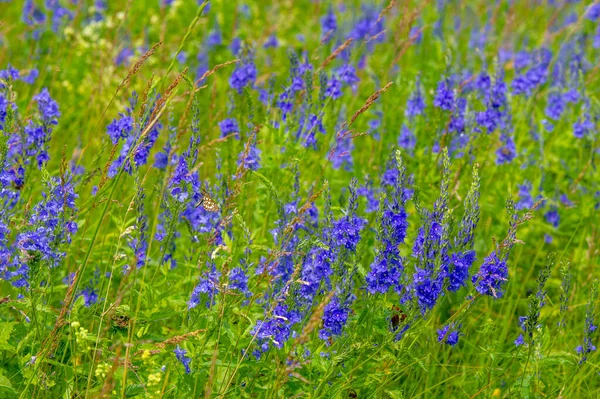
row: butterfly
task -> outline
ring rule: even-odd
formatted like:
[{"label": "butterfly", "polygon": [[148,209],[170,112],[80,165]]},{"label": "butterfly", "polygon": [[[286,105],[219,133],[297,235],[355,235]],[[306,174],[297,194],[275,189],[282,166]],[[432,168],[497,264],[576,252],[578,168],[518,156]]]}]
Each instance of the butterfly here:
[{"label": "butterfly", "polygon": [[202,189],[202,194],[203,196],[202,199],[196,204],[196,208],[197,207],[201,205],[206,211],[213,212],[218,212],[220,208],[219,207],[217,203],[211,198],[210,197],[206,191]]}]

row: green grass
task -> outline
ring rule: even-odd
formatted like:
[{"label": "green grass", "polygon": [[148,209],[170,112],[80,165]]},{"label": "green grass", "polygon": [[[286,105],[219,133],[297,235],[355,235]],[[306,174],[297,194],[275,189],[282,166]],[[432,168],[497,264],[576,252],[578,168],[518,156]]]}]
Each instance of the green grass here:
[{"label": "green grass", "polygon": [[[355,65],[366,57],[356,88],[344,87],[342,98],[323,101],[323,134],[317,133],[317,149],[303,147],[293,133],[299,125],[297,110],[309,101],[319,104],[319,66],[346,37],[361,12],[360,1],[346,2],[342,13],[335,2],[341,41],[322,42],[320,19],[330,4],[303,0],[291,2],[248,2],[248,17],[232,1],[212,1],[207,14],[194,0],[161,7],[158,0],[109,3],[101,22],[89,24],[90,4],[67,5],[75,17],[53,33],[48,20],[39,40],[32,39],[34,28],[21,21],[23,1],[0,3],[0,70],[10,64],[20,70],[40,69],[35,83],[11,82],[9,90],[19,113],[11,127],[1,131],[6,139],[19,134],[38,109],[32,97],[46,87],[62,113],[48,143],[50,159],[43,169],[27,164],[19,199],[12,209],[4,202],[0,221],[7,221],[9,242],[34,226],[30,218],[50,176],[65,178],[65,169],[83,166],[84,174],[74,176],[77,212],[71,216],[79,227],[71,242],[59,246],[66,256],[52,269],[47,261],[30,258],[30,288],[18,288],[2,277],[0,287],[0,398],[51,398],[140,397],[157,398],[240,397],[383,398],[594,397],[600,394],[598,351],[593,351],[581,366],[575,348],[583,343],[587,306],[599,265],[597,132],[581,140],[572,136],[572,125],[583,113],[582,103],[568,105],[551,133],[542,127],[548,95],[554,91],[551,78],[527,97],[509,95],[512,130],[518,154],[512,163],[496,165],[496,150],[501,147],[500,131],[477,134],[469,123],[467,155],[451,154],[449,205],[457,226],[464,214],[463,202],[471,184],[473,165],[479,165],[480,218],[473,243],[478,256],[470,275],[507,235],[510,217],[505,209],[507,197],[518,199],[519,185],[531,181],[533,198],[539,195],[547,200],[519,229],[508,262],[508,276],[502,299],[478,294],[470,282],[458,292],[446,292],[424,317],[417,308],[402,305],[412,326],[398,342],[389,324],[401,299],[395,291],[372,296],[363,287],[377,248],[378,212],[366,213],[366,200],[360,197],[358,213],[368,221],[357,249],[335,265],[334,284],[352,281],[353,305],[342,334],[328,342],[319,338],[322,308],[335,290],[324,290],[292,329],[297,332],[279,349],[273,347],[258,359],[241,353],[257,349],[253,327],[271,313],[262,296],[275,286],[267,274],[254,273],[262,259],[282,259],[281,244],[270,234],[288,202],[316,203],[322,224],[329,206],[335,219],[346,214],[351,178],[378,187],[389,160],[394,157],[408,99],[419,77],[427,104],[426,114],[410,123],[418,141],[414,151],[401,150],[403,161],[419,192],[420,205],[431,210],[440,193],[442,152],[431,152],[434,143],[451,144],[451,135],[444,134],[452,115],[431,105],[439,80],[454,73],[503,70],[508,87],[517,74],[513,61],[498,59],[499,50],[530,50],[545,46],[553,51],[552,65],[562,62],[558,52],[582,33],[589,36],[581,50],[591,65],[576,79],[597,116],[599,77],[595,64],[599,51],[590,44],[597,24],[582,16],[587,4],[539,5],[528,2],[450,2],[443,13],[433,3],[397,2],[384,16],[385,38],[382,43],[355,40],[347,62]],[[221,245],[215,244],[215,226],[199,233],[186,218],[163,219],[162,212],[180,216],[184,208],[169,193],[174,164],[163,170],[153,168],[154,158],[171,136],[172,154],[183,154],[196,128],[200,139],[195,166],[221,208]],[[286,132],[276,101],[265,107],[257,90],[234,91],[228,81],[237,64],[225,65],[199,84],[197,53],[209,51],[209,69],[237,58],[228,47],[235,37],[254,52],[258,87],[273,88],[277,97],[290,82],[290,52],[313,63],[312,88],[296,95]],[[152,99],[144,113],[140,111],[149,87],[164,99],[160,132],[147,164],[110,178],[105,174],[123,145],[113,148],[106,126],[128,107],[133,91],[139,93],[134,122],[142,124],[151,112]],[[348,121],[377,89],[393,83],[353,124],[353,170],[334,169],[328,156],[344,121]],[[540,274],[551,252],[557,254],[547,281],[538,323],[528,347],[514,345]],[[212,260],[220,274],[214,306],[188,309],[189,298]],[[298,240],[293,258],[293,268],[300,269],[310,248],[327,245],[318,236],[299,229],[286,236]],[[248,256],[250,298],[227,288],[229,272]],[[415,201],[406,202],[410,225],[400,253],[409,260],[421,223]],[[144,216],[148,240],[146,265],[127,274],[122,268],[139,260],[129,244],[141,236]],[[455,347],[438,342],[437,331],[450,320],[462,323],[461,336]],[[260,169],[253,171],[238,167],[238,155],[255,142],[260,151]],[[220,140],[219,121],[236,117],[242,138]],[[572,274],[566,312],[561,312],[561,264]],[[472,31],[489,23],[485,49],[476,49],[470,42]],[[90,285],[97,291],[99,302],[86,307],[79,291]],[[475,93],[466,93],[471,118],[486,105]],[[115,65],[115,58],[125,46],[136,50],[128,65]],[[189,375],[173,353],[178,344],[192,360]],[[223,43],[207,50],[206,37],[218,24]],[[559,207],[560,223],[556,229],[543,217],[553,204]],[[368,124],[381,111],[380,139],[375,138]],[[155,43],[162,43],[133,73],[131,68]],[[343,53],[322,70],[329,75],[343,64]],[[262,48],[270,33],[277,33],[278,48]],[[572,11],[579,17],[572,25],[557,27]],[[410,27],[422,27],[421,42],[411,40]],[[162,261],[173,245],[176,268]],[[187,67],[186,75],[168,95],[167,89]],[[152,239],[164,223],[165,240]],[[559,199],[564,192],[574,205],[564,206]],[[435,24],[442,18],[443,36],[438,38]],[[291,294],[303,284],[295,274]],[[176,59],[180,51],[188,56],[184,63]],[[540,133],[542,140],[533,140],[532,131]],[[377,13],[389,3],[377,3]]]}]

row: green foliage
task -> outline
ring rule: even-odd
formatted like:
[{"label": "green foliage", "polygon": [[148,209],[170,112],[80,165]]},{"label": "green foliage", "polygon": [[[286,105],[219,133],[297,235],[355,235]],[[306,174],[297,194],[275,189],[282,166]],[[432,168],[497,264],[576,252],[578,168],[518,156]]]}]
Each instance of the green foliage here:
[{"label": "green foliage", "polygon": [[[53,189],[73,176],[78,212],[63,210],[60,220],[78,225],[71,239],[48,244],[65,255],[55,264],[38,253],[19,253],[28,268],[29,286],[14,286],[7,275],[17,267],[0,255],[0,398],[265,398],[560,397],[594,397],[600,394],[598,351],[575,353],[586,337],[598,347],[598,332],[590,331],[597,319],[599,248],[597,134],[575,141],[571,123],[599,110],[597,67],[579,73],[577,87],[590,103],[570,106],[551,132],[541,133],[552,82],[536,88],[529,96],[510,96],[513,133],[519,161],[496,165],[497,153],[504,146],[499,128],[489,133],[467,129],[468,142],[458,153],[447,130],[454,113],[430,106],[441,77],[457,78],[456,94],[475,77],[462,75],[465,66],[511,82],[519,72],[513,62],[498,59],[506,34],[534,48],[544,45],[553,50],[552,66],[573,35],[596,35],[597,22],[585,18],[586,3],[564,5],[579,18],[571,24],[557,27],[550,22],[568,16],[557,8],[528,1],[449,2],[445,8],[419,1],[396,2],[382,15],[385,41],[355,39],[354,47],[321,66],[346,37],[325,38],[320,21],[330,5],[337,14],[345,5],[344,30],[352,29],[363,1],[248,2],[247,12],[237,1],[145,1],[109,2],[96,22],[91,2],[60,2],[75,12],[73,21],[62,20],[54,33],[50,13],[40,32],[23,21],[23,2],[0,2],[0,70],[10,64],[24,71],[36,67],[40,74],[32,86],[20,80],[6,82],[7,106],[0,134],[0,189],[19,193],[14,204],[0,192],[0,222],[7,214],[7,233],[0,231],[0,247],[17,253],[15,238],[36,228],[36,204],[46,205]],[[503,298],[478,294],[470,280],[456,292],[445,291],[431,311],[422,313],[412,298],[403,303],[395,290],[372,296],[364,287],[377,251],[385,251],[383,214],[396,195],[389,187],[376,193],[378,209],[369,214],[366,196],[358,194],[358,212],[367,224],[354,252],[327,237],[338,219],[352,214],[350,198],[370,181],[377,188],[390,165],[401,177],[399,188],[413,192],[405,207],[409,215],[407,237],[399,252],[408,265],[414,245],[432,207],[443,214],[441,240],[453,247],[451,229],[479,221],[472,245],[478,256],[470,271],[472,277],[489,253],[510,254]],[[277,313],[276,305],[294,305],[291,298],[307,285],[301,267],[318,253],[342,252],[316,297],[301,305],[302,315],[285,343],[259,337],[255,327],[268,319],[289,321]],[[144,132],[153,116],[160,131],[146,164],[108,176],[111,163],[120,156],[121,142],[114,149],[106,127],[128,108],[134,90],[139,102],[131,111],[133,128]],[[44,166],[14,160],[15,140],[30,121],[39,122],[38,105],[32,98],[46,86],[62,112],[48,142],[50,159]],[[298,113],[289,114],[284,124],[277,102],[284,89],[294,82],[302,85],[291,100],[294,107],[303,104],[307,115],[319,115],[325,134],[317,132],[315,148],[295,136],[308,122]],[[398,136],[417,77],[425,89],[429,115],[409,121],[419,146],[398,150]],[[320,337],[326,306],[346,292],[354,301],[342,333],[326,340]],[[357,87],[346,86],[339,101],[325,95],[329,80],[346,61],[355,66],[364,61]],[[187,205],[201,198],[179,198],[172,192],[203,189],[221,207],[218,216],[192,213]],[[231,74],[252,58],[258,70],[255,88],[230,89]],[[534,201],[544,200],[536,211],[517,207],[518,186],[531,181]],[[349,137],[353,168],[332,168],[335,150]],[[439,340],[438,330],[453,323],[461,326],[459,343],[452,347]],[[182,159],[200,178],[173,185],[173,175]],[[240,139],[222,137],[218,123],[229,117],[237,119]],[[240,159],[252,146],[260,150],[260,169],[241,168]],[[387,82],[394,82],[347,130],[350,118]],[[465,89],[470,118],[486,100],[474,89]],[[250,269],[247,292],[233,286],[236,268]],[[290,280],[278,287],[271,271],[287,260]],[[6,173],[15,173],[22,165],[24,186],[3,183]],[[555,228],[543,216],[552,205],[560,209],[560,226]],[[208,70],[232,60],[199,83],[202,56],[206,56]],[[161,169],[153,166],[156,154],[164,150],[170,161]],[[435,274],[443,272],[445,252],[436,251]],[[590,46],[576,50],[596,61],[599,50]],[[219,28],[223,42],[209,46],[207,37]],[[114,62],[125,48],[135,52],[128,62]],[[271,33],[277,34],[279,48],[263,48]],[[476,39],[487,27],[485,48],[473,48]],[[241,52],[234,56],[228,48],[234,39],[241,39]],[[176,350],[184,350],[191,370],[187,370]],[[142,55],[159,41],[156,52],[140,62]],[[131,143],[137,149],[147,143],[147,135]],[[270,346],[258,359],[252,353],[262,345]],[[560,194],[566,194],[573,205],[561,205]],[[319,212],[318,222],[311,219],[312,203]],[[378,2],[374,20],[388,3]],[[199,292],[196,306],[189,305],[195,289]],[[293,76],[308,61],[313,66]],[[124,158],[135,164],[134,151]],[[65,225],[52,230],[58,238]],[[259,88],[270,98],[265,105]],[[514,346],[521,333],[524,344]],[[378,129],[369,123],[380,118]]]}]

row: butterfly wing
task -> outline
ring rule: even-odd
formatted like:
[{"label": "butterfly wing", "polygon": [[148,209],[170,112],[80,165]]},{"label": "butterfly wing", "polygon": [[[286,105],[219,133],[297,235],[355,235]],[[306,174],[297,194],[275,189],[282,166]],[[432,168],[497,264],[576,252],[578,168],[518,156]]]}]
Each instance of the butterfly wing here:
[{"label": "butterfly wing", "polygon": [[203,196],[202,198],[196,206],[198,206],[202,205],[202,206],[206,211],[213,212],[218,212],[220,208],[219,207],[217,203],[210,197],[206,191],[202,190],[202,194]]}]

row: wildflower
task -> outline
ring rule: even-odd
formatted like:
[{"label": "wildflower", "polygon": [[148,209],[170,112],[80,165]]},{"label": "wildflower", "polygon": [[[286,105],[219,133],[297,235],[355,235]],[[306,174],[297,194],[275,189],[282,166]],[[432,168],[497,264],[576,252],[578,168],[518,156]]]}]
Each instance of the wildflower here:
[{"label": "wildflower", "polygon": [[279,43],[277,39],[277,36],[273,32],[267,39],[263,46],[265,48],[275,48],[279,46]]},{"label": "wildflower", "polygon": [[402,124],[399,137],[398,142],[399,147],[404,148],[410,152],[415,149],[416,143],[416,137],[414,133],[404,124]]},{"label": "wildflower", "polygon": [[598,327],[595,323],[595,315],[598,296],[598,287],[599,283],[597,278],[592,282],[592,287],[589,293],[588,301],[586,307],[586,314],[583,344],[577,347],[576,351],[580,356],[579,364],[581,365],[587,361],[587,357],[589,353],[596,351],[596,347],[593,343],[593,336]]},{"label": "wildflower", "polygon": [[332,78],[327,81],[327,86],[325,91],[325,95],[326,97],[330,97],[335,100],[343,95],[341,91],[342,87],[341,81],[336,77],[334,75]]},{"label": "wildflower", "polygon": [[237,56],[240,52],[242,45],[241,39],[238,37],[236,37],[232,39],[230,44],[230,48],[233,55]]},{"label": "wildflower", "polygon": [[289,310],[287,305],[281,304],[277,304],[273,310],[273,316],[264,320],[258,320],[253,328],[250,332],[251,337],[255,335],[258,347],[253,353],[258,360],[263,352],[268,351],[271,342],[276,348],[282,348],[291,335],[293,326],[300,321],[300,315],[297,311]]},{"label": "wildflower", "polygon": [[355,24],[350,33],[350,35],[355,41],[367,40],[376,35],[377,39],[369,41],[369,46],[372,46],[373,42],[383,42],[385,39],[385,35],[380,33],[384,31],[384,19],[379,17],[379,13],[375,8],[368,6],[362,6],[363,15]]},{"label": "wildflower", "polygon": [[555,93],[551,93],[548,97],[548,101],[547,106],[545,112],[546,116],[554,120],[559,120],[565,108],[565,104],[564,99],[561,93]]},{"label": "wildflower", "polygon": [[467,102],[465,98],[458,98],[454,107],[453,113],[448,127],[449,132],[453,132],[460,135],[464,132],[466,123],[465,119],[465,115],[466,107]]},{"label": "wildflower", "polygon": [[518,185],[519,189],[519,200],[516,205],[516,209],[520,210],[523,209],[529,209],[533,207],[534,203],[531,192],[532,186],[531,182],[525,181],[522,185]]},{"label": "wildflower", "polygon": [[443,110],[449,111],[453,110],[454,106],[454,94],[452,88],[451,88],[449,79],[444,79],[439,82],[433,104],[437,107]]},{"label": "wildflower", "polygon": [[343,166],[345,170],[349,171],[353,168],[352,150],[354,149],[354,145],[353,141],[348,132],[343,132],[336,135],[336,142],[333,149],[330,153],[330,160],[331,160],[333,169],[338,169]]},{"label": "wildflower", "polygon": [[586,11],[586,18],[592,21],[597,21],[600,17],[600,4],[596,3],[589,6]]},{"label": "wildflower", "polygon": [[453,323],[443,327],[437,331],[438,335],[438,342],[442,342],[442,341],[451,346],[454,347],[458,342],[460,334],[459,332],[460,328],[460,325],[457,326]]},{"label": "wildflower", "polygon": [[260,155],[261,151],[257,148],[255,143],[250,143],[248,149],[249,150],[243,150],[239,155],[237,164],[238,166],[243,165],[244,168],[252,170],[258,170],[260,167]]},{"label": "wildflower", "polygon": [[332,337],[341,335],[343,328],[347,322],[350,310],[349,303],[352,298],[346,298],[346,300],[341,300],[336,294],[325,307],[322,319],[323,321],[323,328],[319,330],[319,338],[323,340],[327,340]]},{"label": "wildflower", "polygon": [[[515,77],[511,85],[514,94],[516,95],[523,94],[529,97],[535,89],[546,81],[548,73],[547,69],[552,55],[550,51],[546,49],[542,49],[536,55],[537,63],[529,68],[526,72],[521,73]],[[535,61],[528,58],[527,63]]]},{"label": "wildflower", "polygon": [[516,156],[516,148],[513,137],[507,134],[503,134],[501,137],[501,141],[505,144],[496,151],[496,164],[501,165],[511,163]]},{"label": "wildflower", "polygon": [[579,118],[573,125],[573,135],[577,138],[583,138],[589,135],[594,131],[595,126],[591,119],[589,112],[586,111],[583,118]]},{"label": "wildflower", "polygon": [[479,272],[472,277],[472,282],[476,285],[476,289],[480,294],[489,295],[499,299],[503,294],[502,287],[508,276],[508,270],[506,264],[506,259],[499,257],[497,251],[493,251],[490,255],[485,258],[482,264]]},{"label": "wildflower", "polygon": [[366,278],[368,291],[372,294],[377,292],[382,293],[386,293],[393,286],[397,286],[400,282],[401,275],[403,271],[403,265],[398,246],[404,242],[408,225],[408,216],[405,210],[405,200],[404,191],[406,182],[405,169],[399,156],[399,152],[397,152],[397,160],[399,172],[399,177],[396,183],[395,194],[391,201],[382,204],[382,208],[378,218],[381,229],[378,233],[378,240],[381,244],[375,259],[371,265],[371,269]]},{"label": "wildflower", "polygon": [[39,75],[39,72],[36,68],[32,68],[27,75],[23,75],[21,76],[21,80],[26,83],[31,85],[35,83],[35,81]]},{"label": "wildflower", "polygon": [[370,270],[366,277],[367,289],[371,294],[379,293],[384,294],[388,292],[390,288],[397,285],[400,281],[401,273],[403,269],[401,260],[398,251],[390,248],[388,252],[394,252],[394,256],[389,253],[378,254],[375,258],[370,267]]},{"label": "wildflower", "polygon": [[426,107],[424,99],[422,93],[421,85],[418,79],[415,86],[415,89],[407,101],[405,112],[405,116],[410,119],[414,118],[415,116],[422,115]]},{"label": "wildflower", "polygon": [[120,50],[115,59],[115,65],[118,66],[122,65],[127,66],[130,64],[130,59],[134,56],[134,52],[132,48],[128,46],[125,46],[124,48]]},{"label": "wildflower", "polygon": [[219,122],[219,127],[221,131],[221,137],[224,137],[231,133],[235,133],[235,138],[239,140],[239,131],[240,131],[238,123],[236,119],[234,118],[228,118]]},{"label": "wildflower", "polygon": [[304,130],[304,139],[303,146],[309,148],[307,147],[312,147],[316,150],[316,139],[315,134],[318,130],[321,134],[326,134],[326,132],[322,122],[322,115],[311,114],[308,119],[308,123]]},{"label": "wildflower", "polygon": [[365,210],[367,213],[371,213],[377,210],[378,204],[374,191],[371,187],[371,182],[369,181],[366,185],[359,187],[357,190],[358,195],[365,197],[367,201],[367,205]]},{"label": "wildflower", "polygon": [[333,223],[332,232],[332,237],[337,245],[341,247],[344,247],[351,251],[354,251],[361,237],[360,233],[367,222],[356,215],[357,201],[357,194],[356,187],[357,183],[356,179],[353,179],[350,185],[351,196],[349,202],[347,215],[339,219]]},{"label": "wildflower", "polygon": [[199,305],[202,299],[206,297],[206,307],[209,308],[215,304],[215,297],[219,290],[219,283],[220,273],[214,264],[209,264],[210,269],[204,273],[199,282],[194,289],[188,302],[188,309],[192,309]]},{"label": "wildflower", "polygon": [[210,48],[217,47],[215,46],[220,46],[222,43],[222,34],[218,24],[215,20],[215,24],[213,28],[209,33],[206,39],[206,45]]},{"label": "wildflower", "polygon": [[60,250],[63,246],[70,243],[72,235],[76,233],[78,229],[77,223],[69,219],[76,211],[75,200],[77,196],[74,191],[71,175],[66,171],[63,178],[50,178],[46,183],[48,191],[43,194],[44,199],[34,206],[29,219],[29,224],[31,228],[21,232],[16,237],[15,246],[20,252],[14,259],[13,264],[14,270],[8,272],[7,279],[12,280],[12,284],[17,287],[28,286],[31,275],[28,260],[35,259],[46,262],[50,267],[56,267],[66,254]]},{"label": "wildflower", "polygon": [[240,292],[244,294],[248,297],[251,296],[251,292],[248,289],[248,278],[246,274],[242,268],[236,267],[230,271],[229,276],[229,287]]},{"label": "wildflower", "polygon": [[182,348],[180,348],[178,344],[174,352],[178,361],[180,361],[185,368],[187,375],[191,372],[190,366],[191,360],[192,359],[186,356],[187,352],[188,351]]},{"label": "wildflower", "polygon": [[22,19],[28,26],[43,24],[46,20],[46,15],[40,9],[35,6],[34,0],[26,0],[24,3]]},{"label": "wildflower", "polygon": [[229,80],[230,86],[234,89],[241,93],[244,87],[249,86],[253,86],[256,79],[257,71],[254,62],[251,60],[246,60],[245,62],[239,63],[237,65]]},{"label": "wildflower", "polygon": [[[12,65],[8,64],[6,70],[0,70],[0,79],[7,81],[11,81],[9,80],[15,81],[19,79],[20,75],[20,74],[19,70],[13,67]],[[0,86],[2,88],[5,86]]]},{"label": "wildflower", "polygon": [[520,334],[514,342],[515,346],[520,346],[525,344],[525,343],[524,339],[523,334]]},{"label": "wildflower", "polygon": [[330,6],[326,15],[321,18],[321,24],[322,32],[323,36],[329,35],[337,30],[337,19],[332,6]]},{"label": "wildflower", "polygon": [[334,258],[332,251],[328,249],[317,247],[319,248],[313,248],[304,261],[301,276],[301,280],[306,283],[300,287],[301,302],[311,303],[313,298],[322,283],[327,287],[331,284],[329,279],[333,272],[331,264]]},{"label": "wildflower", "polygon": [[347,63],[335,71],[335,74],[338,80],[345,85],[351,87],[354,92],[357,88],[357,84],[360,80],[356,74],[356,69],[352,65]]},{"label": "wildflower", "polygon": [[551,209],[547,212],[545,214],[546,221],[551,224],[554,228],[558,227],[560,221],[560,217],[558,213],[558,209],[555,207],[551,207]]}]

